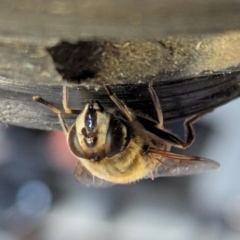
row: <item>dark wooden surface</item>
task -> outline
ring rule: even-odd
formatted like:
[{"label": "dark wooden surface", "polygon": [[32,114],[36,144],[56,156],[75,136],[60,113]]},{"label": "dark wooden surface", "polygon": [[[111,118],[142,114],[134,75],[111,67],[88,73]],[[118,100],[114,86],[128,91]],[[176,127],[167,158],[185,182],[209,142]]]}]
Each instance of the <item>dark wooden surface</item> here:
[{"label": "dark wooden surface", "polygon": [[[161,100],[166,121],[177,120],[194,113],[219,106],[239,96],[240,92],[239,74],[240,68],[240,24],[239,5],[237,1],[210,0],[188,1],[184,0],[154,1],[118,1],[102,0],[96,1],[70,0],[54,1],[6,0],[0,2],[0,121],[11,124],[27,127],[50,130],[59,128],[57,117],[46,108],[31,100],[33,95],[38,94],[60,107],[62,86],[67,84],[73,87],[70,94],[71,106],[81,108],[91,98],[97,99],[107,106],[113,106],[102,87],[104,83],[112,84],[114,90],[132,109],[137,110],[150,114],[154,114],[147,88],[147,84],[150,80],[154,80],[155,88]],[[73,122],[74,116],[67,116],[68,121]]]}]

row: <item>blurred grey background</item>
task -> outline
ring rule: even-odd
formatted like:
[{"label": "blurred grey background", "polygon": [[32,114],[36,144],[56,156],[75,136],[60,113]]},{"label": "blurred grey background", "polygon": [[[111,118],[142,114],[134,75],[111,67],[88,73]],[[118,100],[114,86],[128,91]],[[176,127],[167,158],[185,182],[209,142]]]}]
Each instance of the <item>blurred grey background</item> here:
[{"label": "blurred grey background", "polygon": [[[221,165],[220,169],[189,177],[169,178],[161,178],[153,180],[146,180],[130,185],[99,189],[82,187],[74,178],[73,173],[76,161],[68,151],[63,134],[59,132],[47,132],[14,127],[1,123],[0,128],[0,240],[52,240],[107,239],[142,240],[150,239],[175,240],[200,239],[223,240],[240,240],[240,134],[239,130],[240,116],[240,98],[217,109],[200,120],[195,126],[197,138],[194,144],[186,153],[205,157],[218,161]],[[182,122],[166,126],[176,133],[182,135]]]}]

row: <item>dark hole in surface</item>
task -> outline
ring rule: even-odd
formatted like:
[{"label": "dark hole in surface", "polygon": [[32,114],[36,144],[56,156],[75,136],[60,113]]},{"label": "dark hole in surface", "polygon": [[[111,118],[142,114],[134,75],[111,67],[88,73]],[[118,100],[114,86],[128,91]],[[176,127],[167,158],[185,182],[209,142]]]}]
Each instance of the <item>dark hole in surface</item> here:
[{"label": "dark hole in surface", "polygon": [[100,70],[100,66],[99,65],[101,61],[102,52],[101,43],[96,41],[81,41],[74,44],[66,42],[62,42],[54,47],[47,48],[48,53],[52,56],[56,69],[63,78],[64,79],[69,81],[80,82],[87,79],[94,78],[97,76]]}]

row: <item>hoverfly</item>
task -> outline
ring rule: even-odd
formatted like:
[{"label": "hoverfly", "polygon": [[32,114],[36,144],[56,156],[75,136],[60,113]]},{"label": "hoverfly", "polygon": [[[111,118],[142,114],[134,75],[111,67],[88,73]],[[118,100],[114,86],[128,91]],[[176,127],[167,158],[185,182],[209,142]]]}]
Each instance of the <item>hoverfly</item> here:
[{"label": "hoverfly", "polygon": [[187,148],[194,142],[194,134],[193,123],[203,116],[206,112],[187,117],[184,124],[186,139],[185,143],[176,136],[165,129],[163,123],[164,121],[160,102],[151,82],[148,87],[151,98],[157,114],[157,121],[143,115],[135,113],[128,108],[113,92],[109,85],[105,85],[106,91],[116,107],[115,109],[105,109],[100,102],[93,100],[86,104],[83,110],[77,110],[69,108],[68,103],[68,97],[69,87],[63,86],[63,107],[66,114],[73,114],[77,115],[75,123],[71,126],[67,126],[62,112],[50,103],[46,101],[39,96],[33,96],[33,100],[43,104],[57,114],[61,125],[65,133],[70,150],[78,159],[75,176],[78,181],[86,185],[103,186],[114,184],[124,184],[131,183],[144,178],[153,178],[167,176],[177,176],[193,174],[206,170],[219,167],[218,162],[200,157],[183,155],[170,152],[172,146],[183,149]]}]

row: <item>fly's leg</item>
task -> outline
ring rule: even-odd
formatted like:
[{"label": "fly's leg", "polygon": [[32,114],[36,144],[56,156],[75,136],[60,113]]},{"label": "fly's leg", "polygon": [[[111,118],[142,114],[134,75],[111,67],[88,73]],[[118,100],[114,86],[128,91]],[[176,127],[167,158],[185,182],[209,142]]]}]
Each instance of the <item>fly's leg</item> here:
[{"label": "fly's leg", "polygon": [[64,130],[64,132],[67,136],[68,131],[68,127],[66,123],[63,115],[62,112],[50,103],[43,99],[39,96],[33,96],[33,100],[38,102],[44,105],[50,109],[51,110],[58,115],[58,118],[63,130]]},{"label": "fly's leg", "polygon": [[[168,142],[173,146],[178,148],[185,149],[189,147],[194,141],[195,139],[195,135],[193,125],[194,123],[207,113],[212,112],[212,110],[203,112],[202,113],[191,116],[185,119],[184,124],[184,128],[186,139],[186,141],[183,141],[173,134],[163,128],[163,116],[161,107],[160,102],[156,93],[152,86],[153,82],[151,81],[148,88],[155,108],[157,113],[158,120],[158,124],[153,125],[155,128],[159,129],[160,133],[158,134],[157,135]],[[105,85],[105,88],[111,99],[118,107],[129,120],[129,121],[133,121],[133,116],[127,107],[112,91],[110,87],[111,86]]]},{"label": "fly's leg", "polygon": [[170,143],[171,143],[171,145],[178,148],[185,149],[189,147],[194,142],[195,138],[195,134],[193,126],[193,124],[201,118],[201,117],[210,112],[212,112],[212,110],[208,111],[206,111],[199,114],[194,115],[189,117],[185,119],[184,124],[184,129],[186,140],[187,141],[183,141],[177,137],[173,134],[163,129],[160,129],[164,132],[165,132],[164,140],[165,140]]},{"label": "fly's leg", "polygon": [[133,116],[129,109],[127,107],[116,95],[111,89],[109,85],[105,85],[105,88],[110,98],[122,112],[127,118],[129,121],[133,121]]},{"label": "fly's leg", "polygon": [[167,136],[167,141],[171,142],[171,144],[175,147],[185,149],[189,147],[194,142],[195,138],[195,134],[193,126],[193,124],[197,121],[204,115],[212,111],[208,111],[198,114],[189,117],[185,119],[184,124],[184,129],[186,138],[186,142],[183,141],[179,139],[179,138],[172,134],[167,131],[164,131],[164,129],[163,122],[164,122],[162,110],[160,102],[158,97],[154,89],[153,88],[153,81],[150,81],[149,84],[148,88],[154,105],[157,115],[158,120],[158,124],[156,126],[157,128],[162,130],[167,133],[166,138]]},{"label": "fly's leg", "polygon": [[214,111],[212,110],[203,112],[202,113],[191,116],[185,119],[184,124],[184,129],[186,140],[186,142],[181,142],[183,143],[174,145],[176,147],[180,148],[185,149],[191,146],[195,139],[195,133],[193,125],[196,122],[202,117],[208,113]]},{"label": "fly's leg", "polygon": [[153,87],[153,81],[150,81],[148,87],[149,92],[153,102],[155,110],[157,114],[158,122],[157,127],[161,129],[164,129],[163,122],[164,124],[163,114],[160,102],[158,97]]},{"label": "fly's leg", "polygon": [[81,113],[81,110],[78,110],[69,108],[68,103],[68,96],[69,88],[68,86],[64,86],[63,89],[63,101],[62,99],[63,106],[65,113],[70,114],[77,114],[77,115]]},{"label": "fly's leg", "polygon": [[[38,102],[44,105],[50,109],[51,110],[58,115],[58,118],[63,130],[64,130],[64,132],[67,136],[68,131],[68,127],[65,120],[63,115],[62,112],[50,103],[40,97],[41,96],[36,95],[38,96],[33,96],[33,100]],[[69,108],[68,103],[68,94],[69,88],[66,86],[64,86],[63,89],[63,99],[62,101],[64,110],[66,114],[80,114],[81,112],[81,110],[77,110]]]}]

